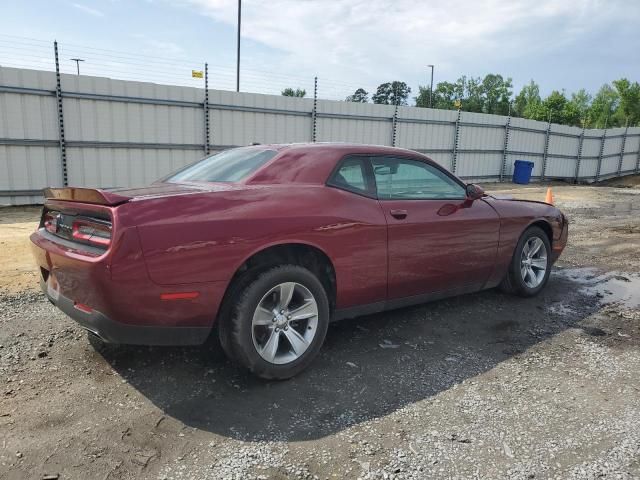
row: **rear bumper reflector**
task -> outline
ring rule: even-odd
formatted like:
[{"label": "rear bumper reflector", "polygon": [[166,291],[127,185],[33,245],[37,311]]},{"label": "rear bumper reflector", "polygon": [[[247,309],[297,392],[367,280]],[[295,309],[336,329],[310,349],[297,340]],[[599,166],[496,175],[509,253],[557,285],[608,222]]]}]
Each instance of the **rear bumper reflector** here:
[{"label": "rear bumper reflector", "polygon": [[90,314],[93,312],[93,309],[86,305],[81,303],[75,302],[74,303],[74,308],[80,311],[85,313]]}]

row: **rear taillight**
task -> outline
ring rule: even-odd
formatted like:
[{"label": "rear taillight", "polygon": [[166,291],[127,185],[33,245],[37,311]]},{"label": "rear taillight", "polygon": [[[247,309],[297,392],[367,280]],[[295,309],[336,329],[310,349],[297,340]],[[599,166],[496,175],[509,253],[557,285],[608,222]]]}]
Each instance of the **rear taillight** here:
[{"label": "rear taillight", "polygon": [[46,231],[51,232],[49,233],[56,234],[58,226],[57,225],[59,216],[57,212],[47,212],[44,216],[43,221],[43,225]]},{"label": "rear taillight", "polygon": [[72,224],[72,238],[77,241],[104,248],[110,247],[111,239],[111,224],[85,219],[75,219]]}]

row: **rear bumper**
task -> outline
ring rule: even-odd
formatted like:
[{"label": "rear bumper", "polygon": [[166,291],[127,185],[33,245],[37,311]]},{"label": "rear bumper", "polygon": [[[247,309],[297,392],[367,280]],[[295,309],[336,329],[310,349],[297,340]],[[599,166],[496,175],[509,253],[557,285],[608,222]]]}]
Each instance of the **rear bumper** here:
[{"label": "rear bumper", "polygon": [[178,327],[144,326],[124,324],[113,320],[95,310],[88,312],[76,308],[74,301],[61,294],[55,299],[48,295],[46,283],[41,278],[40,283],[41,288],[50,301],[58,308],[84,328],[94,334],[107,343],[142,345],[162,345],[167,346],[198,345],[205,342],[211,330],[211,327]]},{"label": "rear bumper", "polygon": [[[122,235],[120,243],[113,248],[114,254],[109,253],[98,257],[89,256],[61,244],[38,231],[31,235],[32,251],[41,272],[41,286],[47,295],[46,283],[52,275],[57,285],[55,298],[48,297],[54,304],[83,327],[110,343],[149,345],[192,345],[204,343],[212,328],[226,287],[226,282],[213,282],[193,284],[159,285],[149,279],[134,228]],[[185,293],[190,293],[195,296],[180,297]]]}]

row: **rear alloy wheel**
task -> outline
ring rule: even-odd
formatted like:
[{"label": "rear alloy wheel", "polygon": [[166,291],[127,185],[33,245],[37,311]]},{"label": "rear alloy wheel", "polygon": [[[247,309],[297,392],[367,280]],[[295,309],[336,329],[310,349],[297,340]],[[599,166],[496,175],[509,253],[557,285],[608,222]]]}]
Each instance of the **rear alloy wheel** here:
[{"label": "rear alloy wheel", "polygon": [[547,235],[541,228],[534,226],[526,230],[521,237],[516,247],[508,273],[501,285],[502,290],[522,296],[534,296],[542,290],[548,281],[551,268],[550,256],[551,246]]},{"label": "rear alloy wheel", "polygon": [[318,322],[318,307],[314,296],[305,286],[295,282],[284,282],[270,289],[263,297],[254,312],[252,323],[252,337],[254,346],[260,355],[265,361],[275,364],[285,364],[296,360],[304,354],[312,343],[317,332]]},{"label": "rear alloy wheel", "polygon": [[309,270],[292,264],[273,268],[261,274],[240,293],[237,299],[230,299],[235,304],[231,309],[232,313],[229,318],[221,319],[220,330],[221,341],[228,355],[260,377],[268,379],[284,379],[292,377],[308,366],[318,353],[326,334],[329,318],[328,298],[320,281]]}]

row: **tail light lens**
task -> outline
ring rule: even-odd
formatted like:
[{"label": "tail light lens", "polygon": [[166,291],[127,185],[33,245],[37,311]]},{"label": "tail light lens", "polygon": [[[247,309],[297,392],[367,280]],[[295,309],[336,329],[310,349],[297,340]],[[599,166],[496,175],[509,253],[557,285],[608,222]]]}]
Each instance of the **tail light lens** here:
[{"label": "tail light lens", "polygon": [[53,234],[56,234],[58,227],[57,222],[58,224],[58,212],[52,211],[48,211],[50,212],[45,213],[43,220],[43,225],[46,231]]},{"label": "tail light lens", "polygon": [[72,224],[72,238],[77,241],[103,248],[108,248],[111,242],[111,226],[109,223],[96,221],[87,219],[75,219]]}]

